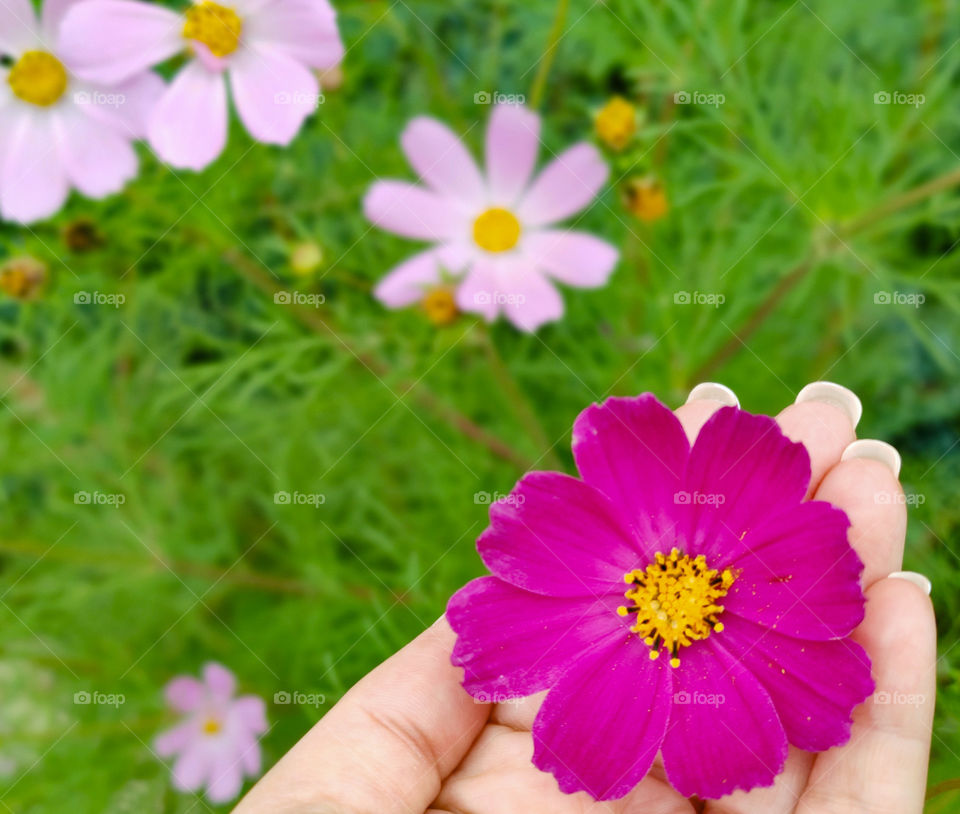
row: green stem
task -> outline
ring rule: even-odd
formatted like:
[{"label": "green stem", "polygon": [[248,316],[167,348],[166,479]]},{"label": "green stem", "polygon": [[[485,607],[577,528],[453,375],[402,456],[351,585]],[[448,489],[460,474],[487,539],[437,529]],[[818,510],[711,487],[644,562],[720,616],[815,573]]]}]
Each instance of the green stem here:
[{"label": "green stem", "polygon": [[540,421],[527,398],[518,385],[514,377],[499,352],[489,329],[482,322],[478,328],[483,338],[484,346],[491,370],[501,390],[510,402],[516,415],[523,425],[527,433],[542,451],[542,457],[551,469],[562,471],[564,467],[556,454]]},{"label": "green stem", "polygon": [[[469,439],[484,446],[495,455],[524,470],[531,469],[532,462],[517,452],[508,444],[483,428],[456,409],[443,402],[420,382],[400,382],[396,386],[403,396],[409,394],[428,410]],[[304,325],[317,333],[331,338],[365,368],[379,378],[384,379],[393,375],[392,369],[373,355],[354,347],[350,339],[346,338],[337,329],[331,315],[319,309],[292,304],[285,307]],[[281,286],[269,278],[245,255],[236,250],[229,250],[225,256],[226,261],[243,276],[274,299],[274,295],[282,290]]]},{"label": "green stem", "polygon": [[547,80],[554,60],[557,47],[564,31],[567,13],[569,8],[569,0],[558,0],[556,11],[549,35],[546,49],[540,60],[537,72],[531,87],[530,100],[530,108],[535,109],[540,107],[546,87]]}]

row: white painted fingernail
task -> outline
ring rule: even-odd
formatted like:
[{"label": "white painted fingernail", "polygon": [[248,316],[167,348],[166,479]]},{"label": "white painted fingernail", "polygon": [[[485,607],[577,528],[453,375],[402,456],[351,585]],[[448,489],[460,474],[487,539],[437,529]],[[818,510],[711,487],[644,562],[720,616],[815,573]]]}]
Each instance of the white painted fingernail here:
[{"label": "white painted fingernail", "polygon": [[739,400],[735,393],[728,387],[722,384],[710,382],[704,382],[694,387],[691,391],[687,399],[687,404],[693,401],[706,400],[712,400],[720,402],[728,406],[739,407]]},{"label": "white painted fingernail", "polygon": [[825,381],[817,381],[806,385],[797,396],[795,400],[796,404],[812,401],[825,403],[836,407],[844,411],[848,416],[855,429],[862,415],[862,405],[858,397],[850,389],[834,383]]},{"label": "white painted fingernail", "polygon": [[932,590],[932,585],[929,579],[925,576],[917,572],[901,571],[890,573],[889,578],[903,579],[914,584],[925,592],[929,596]]},{"label": "white painted fingernail", "polygon": [[854,442],[847,446],[841,457],[841,462],[856,458],[876,460],[885,465],[892,471],[895,477],[899,477],[901,466],[901,456],[894,447],[883,441],[872,439],[862,439]]}]

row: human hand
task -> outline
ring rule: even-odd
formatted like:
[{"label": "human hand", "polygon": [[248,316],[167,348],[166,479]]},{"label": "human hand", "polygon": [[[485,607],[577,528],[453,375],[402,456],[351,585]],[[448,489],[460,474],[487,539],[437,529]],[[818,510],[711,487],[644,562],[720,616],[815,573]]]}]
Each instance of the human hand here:
[{"label": "human hand", "polygon": [[[854,445],[853,398],[841,390],[819,387],[810,399],[786,408],[776,419],[787,436],[807,446],[813,474],[808,497],[829,501],[846,512],[852,524],[848,537],[864,564],[863,582],[867,600],[865,619],[852,636],[870,653],[876,693],[855,710],[853,732],[847,744],[816,755],[791,748],[786,766],[772,787],[738,792],[707,804],[683,798],[668,785],[658,764],[634,790],[619,801],[595,802],[584,793],[561,794],[553,777],[533,767],[531,728],[543,694],[515,703],[479,704],[461,688],[462,672],[449,663],[455,637],[444,618],[357,684],[260,782],[239,805],[235,814],[309,814],[457,812],[464,814],[508,814],[513,811],[589,812],[675,814],[704,811],[720,814],[843,814],[856,812],[918,814],[922,809],[934,703],[935,627],[931,605],[917,577],[889,576],[901,567],[907,515],[895,469],[900,465],[891,449],[874,441]],[[690,438],[723,402],[699,396],[676,411]],[[703,396],[716,396],[716,389],[702,389]]]}]

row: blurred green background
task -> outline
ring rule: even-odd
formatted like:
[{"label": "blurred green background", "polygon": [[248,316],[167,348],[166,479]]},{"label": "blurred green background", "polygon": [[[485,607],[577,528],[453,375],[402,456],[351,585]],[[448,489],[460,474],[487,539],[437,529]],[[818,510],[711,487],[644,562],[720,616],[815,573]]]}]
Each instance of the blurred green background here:
[{"label": "blurred green background", "polygon": [[[243,689],[266,697],[271,728],[263,743],[268,767],[358,678],[436,619],[452,591],[483,570],[473,545],[486,520],[485,495],[508,492],[527,465],[572,467],[568,433],[578,411],[605,396],[651,390],[674,406],[704,377],[729,384],[749,411],[776,413],[809,381],[826,377],[854,388],[866,404],[859,435],[887,439],[904,454],[903,482],[911,501],[906,567],[931,576],[940,629],[939,692],[928,811],[956,811],[960,795],[942,784],[960,776],[960,378],[960,196],[959,21],[947,0],[872,3],[621,0],[571,2],[555,49],[548,48],[558,5],[548,0],[338,0],[347,46],[343,80],[288,151],[255,144],[235,125],[227,152],[203,174],[174,173],[142,150],[143,172],[124,194],[96,203],[77,198],[55,220],[28,228],[0,224],[0,259],[29,254],[50,266],[50,281],[35,302],[0,302],[0,569],[0,697],[0,804],[12,812],[205,812],[208,802],[169,790],[169,772],[146,747],[170,721],[159,690],[170,677],[218,659],[237,673]],[[403,124],[420,112],[446,119],[478,152],[489,107],[473,101],[480,91],[528,95],[537,75],[543,76],[544,145],[552,152],[592,135],[595,111],[616,93],[636,103],[643,119],[635,144],[610,158],[614,182],[581,225],[624,247],[622,263],[605,290],[565,292],[567,317],[532,336],[465,317],[438,329],[417,309],[387,313],[369,294],[375,281],[416,246],[368,227],[359,202],[375,177],[413,178],[397,143]],[[626,210],[621,190],[632,178],[659,177],[671,204],[667,217],[647,224]],[[504,441],[512,461],[455,428],[452,409]],[[324,260],[311,276],[294,273],[290,251],[304,240],[321,246]],[[322,307],[275,304],[273,290],[324,295]],[[317,706],[272,703],[278,691],[325,695]],[[118,706],[73,703],[77,691],[123,695]],[[320,505],[275,502],[276,492],[323,495]],[[124,496],[122,506],[76,502],[78,493]],[[714,103],[674,104],[683,92],[715,95]]]}]

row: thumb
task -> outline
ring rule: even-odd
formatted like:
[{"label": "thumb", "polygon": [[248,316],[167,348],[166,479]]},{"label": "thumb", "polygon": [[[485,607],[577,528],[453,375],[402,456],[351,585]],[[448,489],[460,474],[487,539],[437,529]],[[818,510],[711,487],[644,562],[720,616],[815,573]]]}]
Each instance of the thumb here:
[{"label": "thumb", "polygon": [[455,636],[443,618],[355,685],[332,710],[267,773],[234,810],[234,814],[317,814],[321,812],[369,812],[406,814],[425,811],[438,794],[443,778],[456,767],[489,717],[490,705],[476,703],[462,688],[460,671],[449,662]]}]

